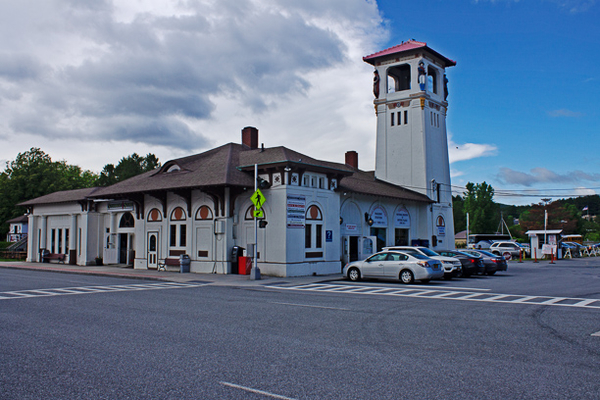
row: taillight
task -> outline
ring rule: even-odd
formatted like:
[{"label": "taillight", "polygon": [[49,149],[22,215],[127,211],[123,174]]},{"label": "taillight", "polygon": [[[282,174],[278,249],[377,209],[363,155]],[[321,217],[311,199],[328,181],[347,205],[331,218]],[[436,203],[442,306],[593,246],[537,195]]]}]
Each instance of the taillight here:
[{"label": "taillight", "polygon": [[416,263],[418,264],[418,265],[424,268],[428,268],[429,266],[430,265],[426,262],[424,261],[420,261]]}]

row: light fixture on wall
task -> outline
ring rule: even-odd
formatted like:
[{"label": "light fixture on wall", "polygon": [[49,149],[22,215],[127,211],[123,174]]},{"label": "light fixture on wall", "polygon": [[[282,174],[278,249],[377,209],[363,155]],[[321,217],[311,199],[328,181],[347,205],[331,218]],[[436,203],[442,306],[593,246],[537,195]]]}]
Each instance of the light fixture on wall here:
[{"label": "light fixture on wall", "polygon": [[365,212],[365,220],[369,226],[372,226],[373,224],[373,220],[369,215],[369,213]]}]

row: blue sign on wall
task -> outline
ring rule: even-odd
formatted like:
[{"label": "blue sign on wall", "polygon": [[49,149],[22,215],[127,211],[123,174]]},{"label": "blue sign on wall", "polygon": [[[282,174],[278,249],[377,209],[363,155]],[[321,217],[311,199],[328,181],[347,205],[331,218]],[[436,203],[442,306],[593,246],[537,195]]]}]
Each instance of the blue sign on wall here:
[{"label": "blue sign on wall", "polygon": [[333,240],[333,231],[331,230],[326,230],[326,242],[332,242]]}]

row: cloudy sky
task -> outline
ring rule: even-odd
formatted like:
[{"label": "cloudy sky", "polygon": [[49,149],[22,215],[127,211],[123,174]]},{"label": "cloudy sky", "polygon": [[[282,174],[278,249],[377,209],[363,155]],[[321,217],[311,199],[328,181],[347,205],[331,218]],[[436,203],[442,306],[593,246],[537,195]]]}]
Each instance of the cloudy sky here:
[{"label": "cloudy sky", "polygon": [[155,153],[162,162],[240,140],[240,129],[251,124],[260,130],[260,141],[267,146],[285,146],[317,158],[343,163],[346,150],[358,150],[360,169],[374,169],[375,119],[372,102],[372,69],[361,57],[414,38],[458,62],[450,69],[448,131],[453,184],[459,192],[465,183],[487,181],[496,189],[498,202],[517,204],[538,203],[540,196],[557,198],[600,192],[600,114],[597,97],[600,90],[599,24],[600,6],[595,0],[423,0],[418,2],[383,0],[2,0],[0,10],[0,162],[13,160],[18,153],[38,146],[55,160],[63,160],[97,172],[131,153]]}]

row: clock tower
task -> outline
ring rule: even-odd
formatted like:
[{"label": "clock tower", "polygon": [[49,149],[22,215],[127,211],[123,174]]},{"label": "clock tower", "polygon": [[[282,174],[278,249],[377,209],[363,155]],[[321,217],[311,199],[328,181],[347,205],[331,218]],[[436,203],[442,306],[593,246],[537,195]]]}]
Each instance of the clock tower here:
[{"label": "clock tower", "polygon": [[446,123],[448,90],[445,69],[457,64],[429,47],[426,43],[410,40],[401,44],[365,57],[364,61],[374,66],[374,104],[377,118],[376,155],[375,178],[427,195],[433,203],[418,213],[418,233],[420,239],[428,240],[431,248],[454,248],[454,230],[452,208],[452,196],[449,165]]}]

